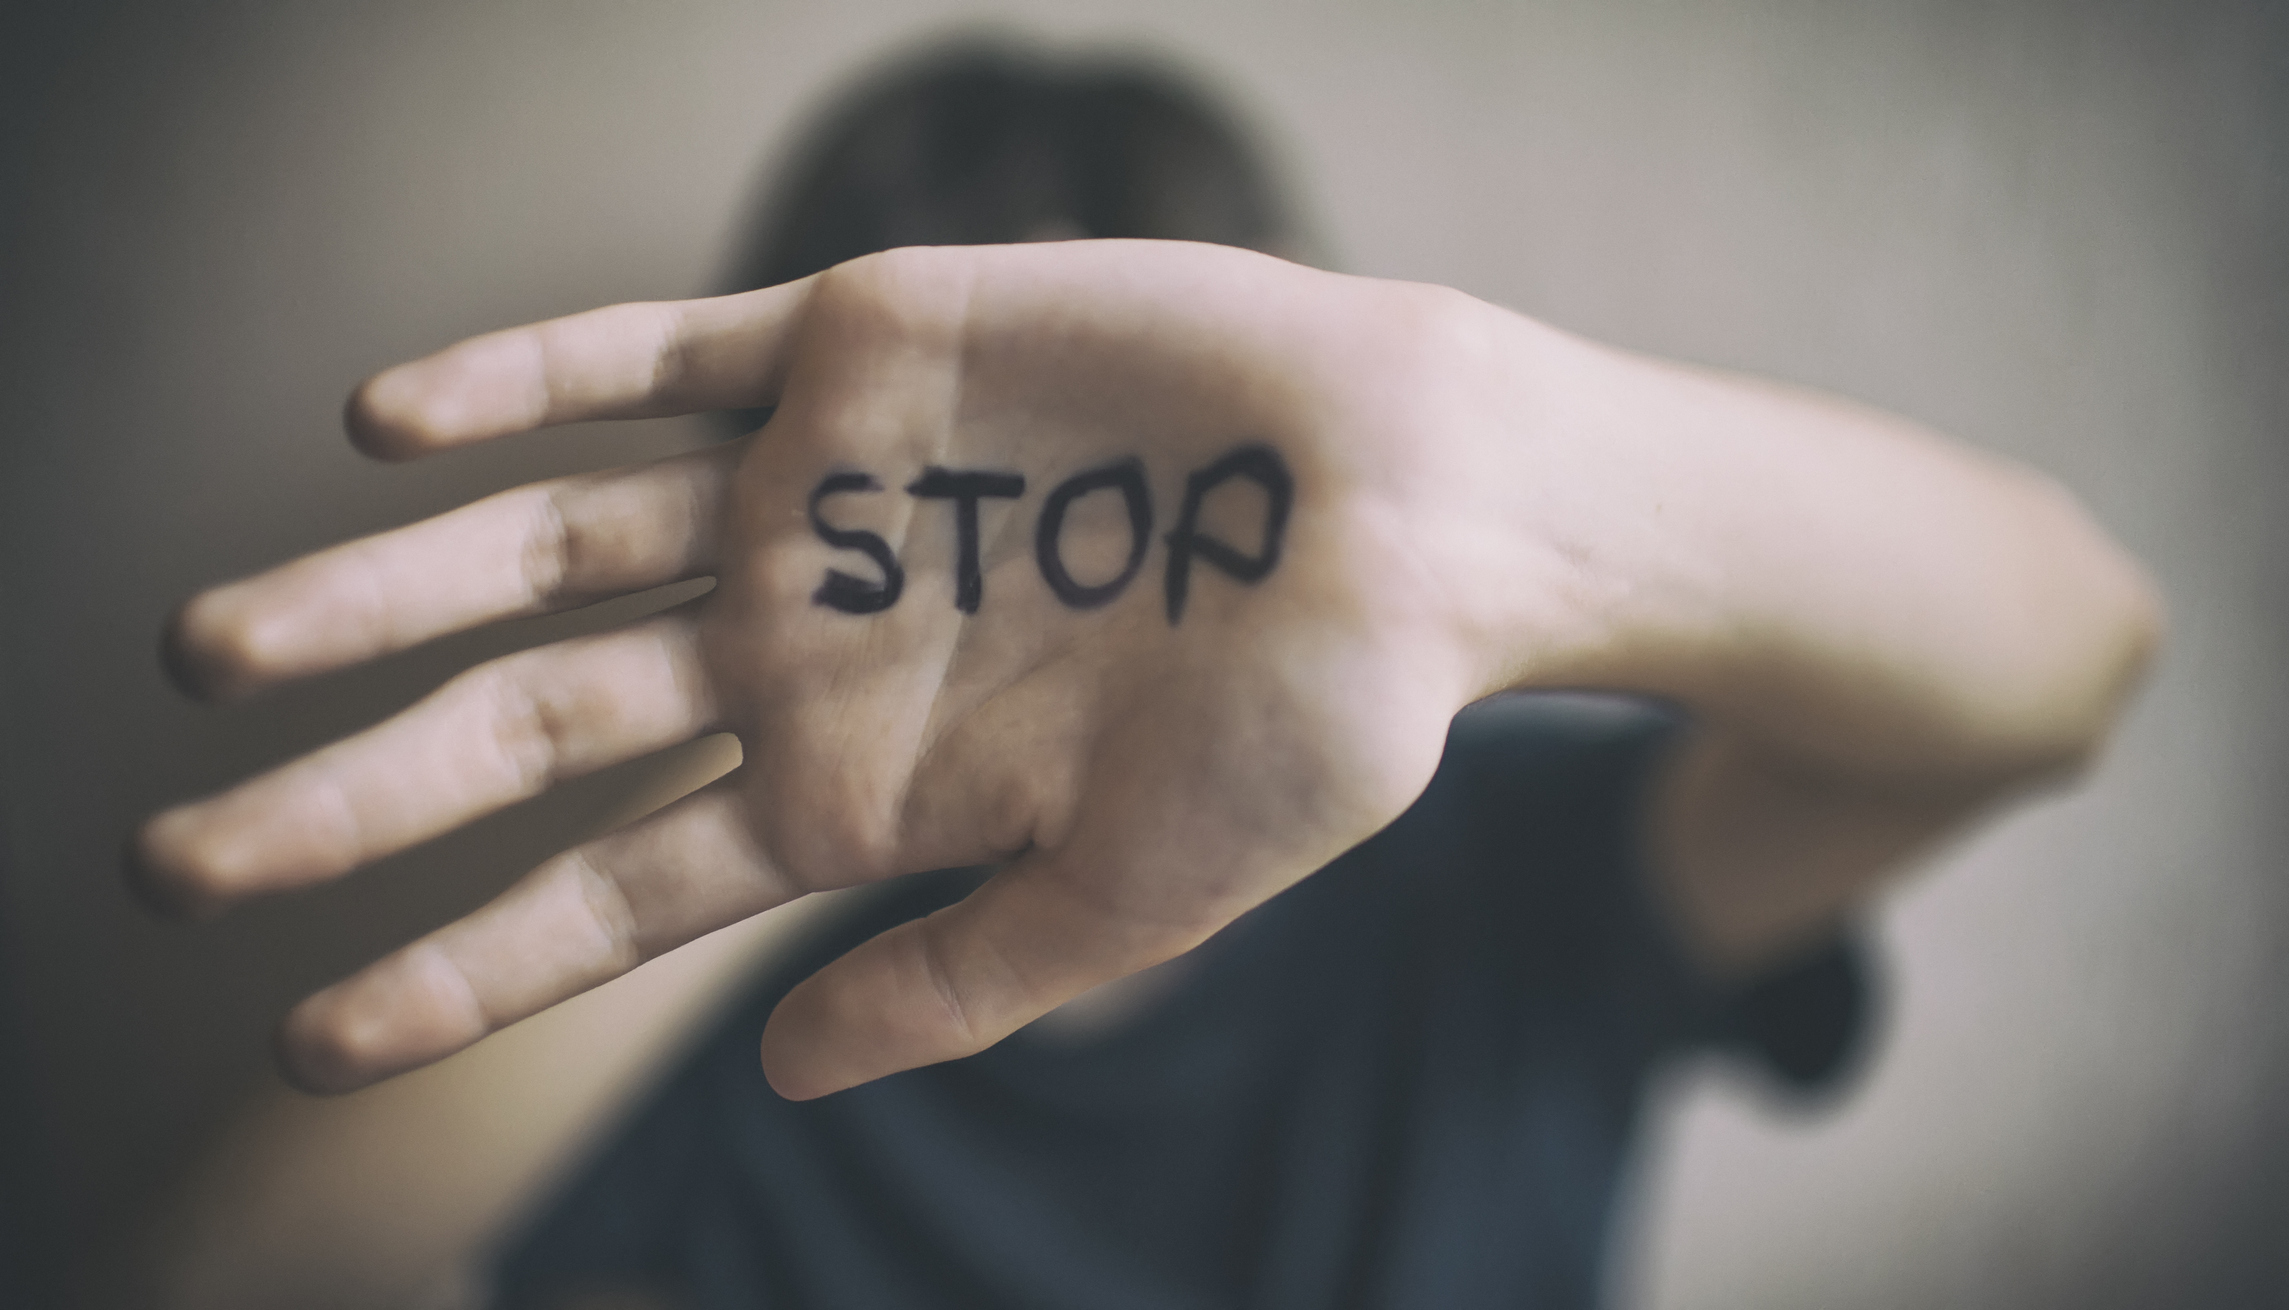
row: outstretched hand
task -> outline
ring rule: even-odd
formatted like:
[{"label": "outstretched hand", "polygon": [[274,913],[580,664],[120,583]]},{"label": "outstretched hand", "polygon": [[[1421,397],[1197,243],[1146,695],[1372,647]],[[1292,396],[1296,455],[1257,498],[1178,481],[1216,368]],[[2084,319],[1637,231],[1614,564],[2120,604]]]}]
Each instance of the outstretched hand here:
[{"label": "outstretched hand", "polygon": [[764,1068],[780,1092],[804,1098],[981,1049],[1088,988],[1176,955],[1389,822],[1429,781],[1452,712],[1500,682],[1467,612],[1484,528],[1433,492],[1467,504],[1431,350],[1452,293],[1318,273],[1245,252],[1168,242],[891,251],[791,285],[716,300],[618,307],[478,338],[374,377],[351,400],[351,435],[372,454],[402,459],[555,423],[771,405],[774,417],[750,438],[650,465],[527,486],[201,594],[170,632],[170,659],[193,689],[224,698],[383,655],[449,632],[706,575],[717,583],[703,598],[630,626],[481,664],[384,723],[144,826],[138,874],[163,902],[195,908],[329,880],[586,772],[717,731],[737,734],[744,762],[724,779],[643,821],[552,858],[492,903],[306,1000],[287,1017],[281,1047],[290,1077],[315,1090],[345,1090],[427,1062],[707,932],[808,893],[960,864],[999,867],[965,902],[870,940],[793,991],[763,1035]]}]

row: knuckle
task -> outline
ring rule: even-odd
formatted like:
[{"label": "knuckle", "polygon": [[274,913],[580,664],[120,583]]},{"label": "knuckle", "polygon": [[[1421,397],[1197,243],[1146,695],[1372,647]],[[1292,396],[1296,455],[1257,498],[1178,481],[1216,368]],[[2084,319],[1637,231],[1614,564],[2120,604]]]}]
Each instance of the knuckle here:
[{"label": "knuckle", "polygon": [[917,932],[917,953],[923,974],[944,1026],[966,1049],[984,1046],[969,1000],[953,971],[945,921],[941,912],[920,920]]},{"label": "knuckle", "polygon": [[926,247],[906,247],[868,254],[820,273],[812,311],[849,321],[875,335],[898,339],[942,336],[949,326],[948,275],[953,265],[946,250]]},{"label": "knuckle", "polygon": [[531,332],[536,390],[533,404],[543,422],[577,413],[630,415],[647,412],[663,403],[673,408],[690,373],[690,358],[683,331],[684,311],[670,302],[624,302],[540,324]]},{"label": "knuckle", "polygon": [[681,398],[696,372],[692,346],[693,334],[687,330],[686,311],[679,305],[669,301],[630,307],[644,315],[640,330],[650,333],[651,384],[648,390],[653,395],[673,403]]},{"label": "knuckle", "polygon": [[616,971],[624,971],[640,963],[644,955],[640,939],[640,922],[624,884],[613,869],[598,862],[585,851],[577,849],[567,854],[568,863],[578,881],[584,903],[604,945],[605,963]]},{"label": "knuckle", "polygon": [[494,670],[487,690],[495,711],[495,742],[520,785],[534,792],[553,784],[562,773],[573,733],[567,706],[534,675],[540,671],[541,656],[514,657]]},{"label": "knuckle", "polygon": [[523,585],[529,601],[536,608],[547,608],[564,599],[576,573],[575,562],[580,545],[565,505],[566,489],[560,485],[541,488],[534,499],[519,561]]},{"label": "knuckle", "polygon": [[532,488],[519,559],[520,579],[530,609],[549,611],[602,598],[651,583],[659,559],[668,552],[662,549],[663,532],[643,504],[635,504],[606,477],[582,475]]}]

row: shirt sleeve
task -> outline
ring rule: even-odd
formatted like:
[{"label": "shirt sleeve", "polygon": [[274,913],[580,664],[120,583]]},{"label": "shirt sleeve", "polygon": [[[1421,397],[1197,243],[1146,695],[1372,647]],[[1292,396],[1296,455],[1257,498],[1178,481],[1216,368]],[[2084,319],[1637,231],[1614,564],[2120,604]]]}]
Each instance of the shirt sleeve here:
[{"label": "shirt sleeve", "polygon": [[1846,1083],[1865,1055],[1878,997],[1867,948],[1858,931],[1848,927],[1742,982],[1719,984],[1693,961],[1647,867],[1643,840],[1650,787],[1686,723],[1682,710],[1646,699],[1581,693],[1533,693],[1501,696],[1464,711],[1449,740],[1450,773],[1479,848],[1471,861],[1493,885],[1479,890],[1484,913],[1522,968],[1544,971],[1532,985],[1550,988],[1552,966],[1567,971],[1564,984],[1598,996],[1609,1020],[1669,1049],[1715,1049],[1741,1056],[1791,1094],[1820,1095]]},{"label": "shirt sleeve", "polygon": [[1840,1088],[1860,1067],[1872,1043],[1869,1035],[1874,1025],[1875,996],[1868,947],[1859,932],[1845,931],[1737,986],[1716,995],[1710,1033],[1715,1042],[1748,1058],[1789,1092],[1818,1095]]}]

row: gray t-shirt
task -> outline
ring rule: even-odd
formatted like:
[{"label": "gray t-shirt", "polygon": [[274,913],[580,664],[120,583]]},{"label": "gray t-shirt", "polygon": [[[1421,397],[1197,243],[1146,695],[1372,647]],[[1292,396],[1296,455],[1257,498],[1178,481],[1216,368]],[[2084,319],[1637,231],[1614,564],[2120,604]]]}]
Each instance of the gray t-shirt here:
[{"label": "gray t-shirt", "polygon": [[1438,774],[1420,801],[1382,833],[1226,929],[1152,1010],[1091,1042],[1019,1033],[984,1053],[799,1104],[778,1099],[759,1074],[755,1039],[771,1007],[796,982],[868,936],[952,902],[977,882],[974,870],[923,875],[888,886],[809,939],[681,1064],[509,1249],[497,1267],[500,1305],[550,1307],[575,1290],[646,1289],[672,1306],[1049,1309],[1594,1306],[1609,1221],[1649,1074],[1669,1055],[1717,1044],[1753,1051],[1784,1081],[1811,1087],[1840,1070],[1862,1026],[1867,992],[1857,953],[1838,942],[1746,987],[1719,994],[1694,975],[1649,898],[1636,851],[1643,784],[1679,725],[1672,711],[1638,702],[1568,695],[1499,697],[1458,717]]}]

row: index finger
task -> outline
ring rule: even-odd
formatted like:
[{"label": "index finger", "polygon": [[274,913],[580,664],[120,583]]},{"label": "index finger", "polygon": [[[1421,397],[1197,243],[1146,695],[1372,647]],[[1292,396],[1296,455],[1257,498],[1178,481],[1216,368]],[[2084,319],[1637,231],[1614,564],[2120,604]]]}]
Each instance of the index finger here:
[{"label": "index finger", "polygon": [[775,398],[783,375],[785,350],[814,278],[735,295],[689,301],[622,304],[471,338],[437,353],[381,372],[357,387],[346,408],[345,424],[355,445],[378,458],[401,460],[545,426],[591,419],[645,417],[765,405]]}]

